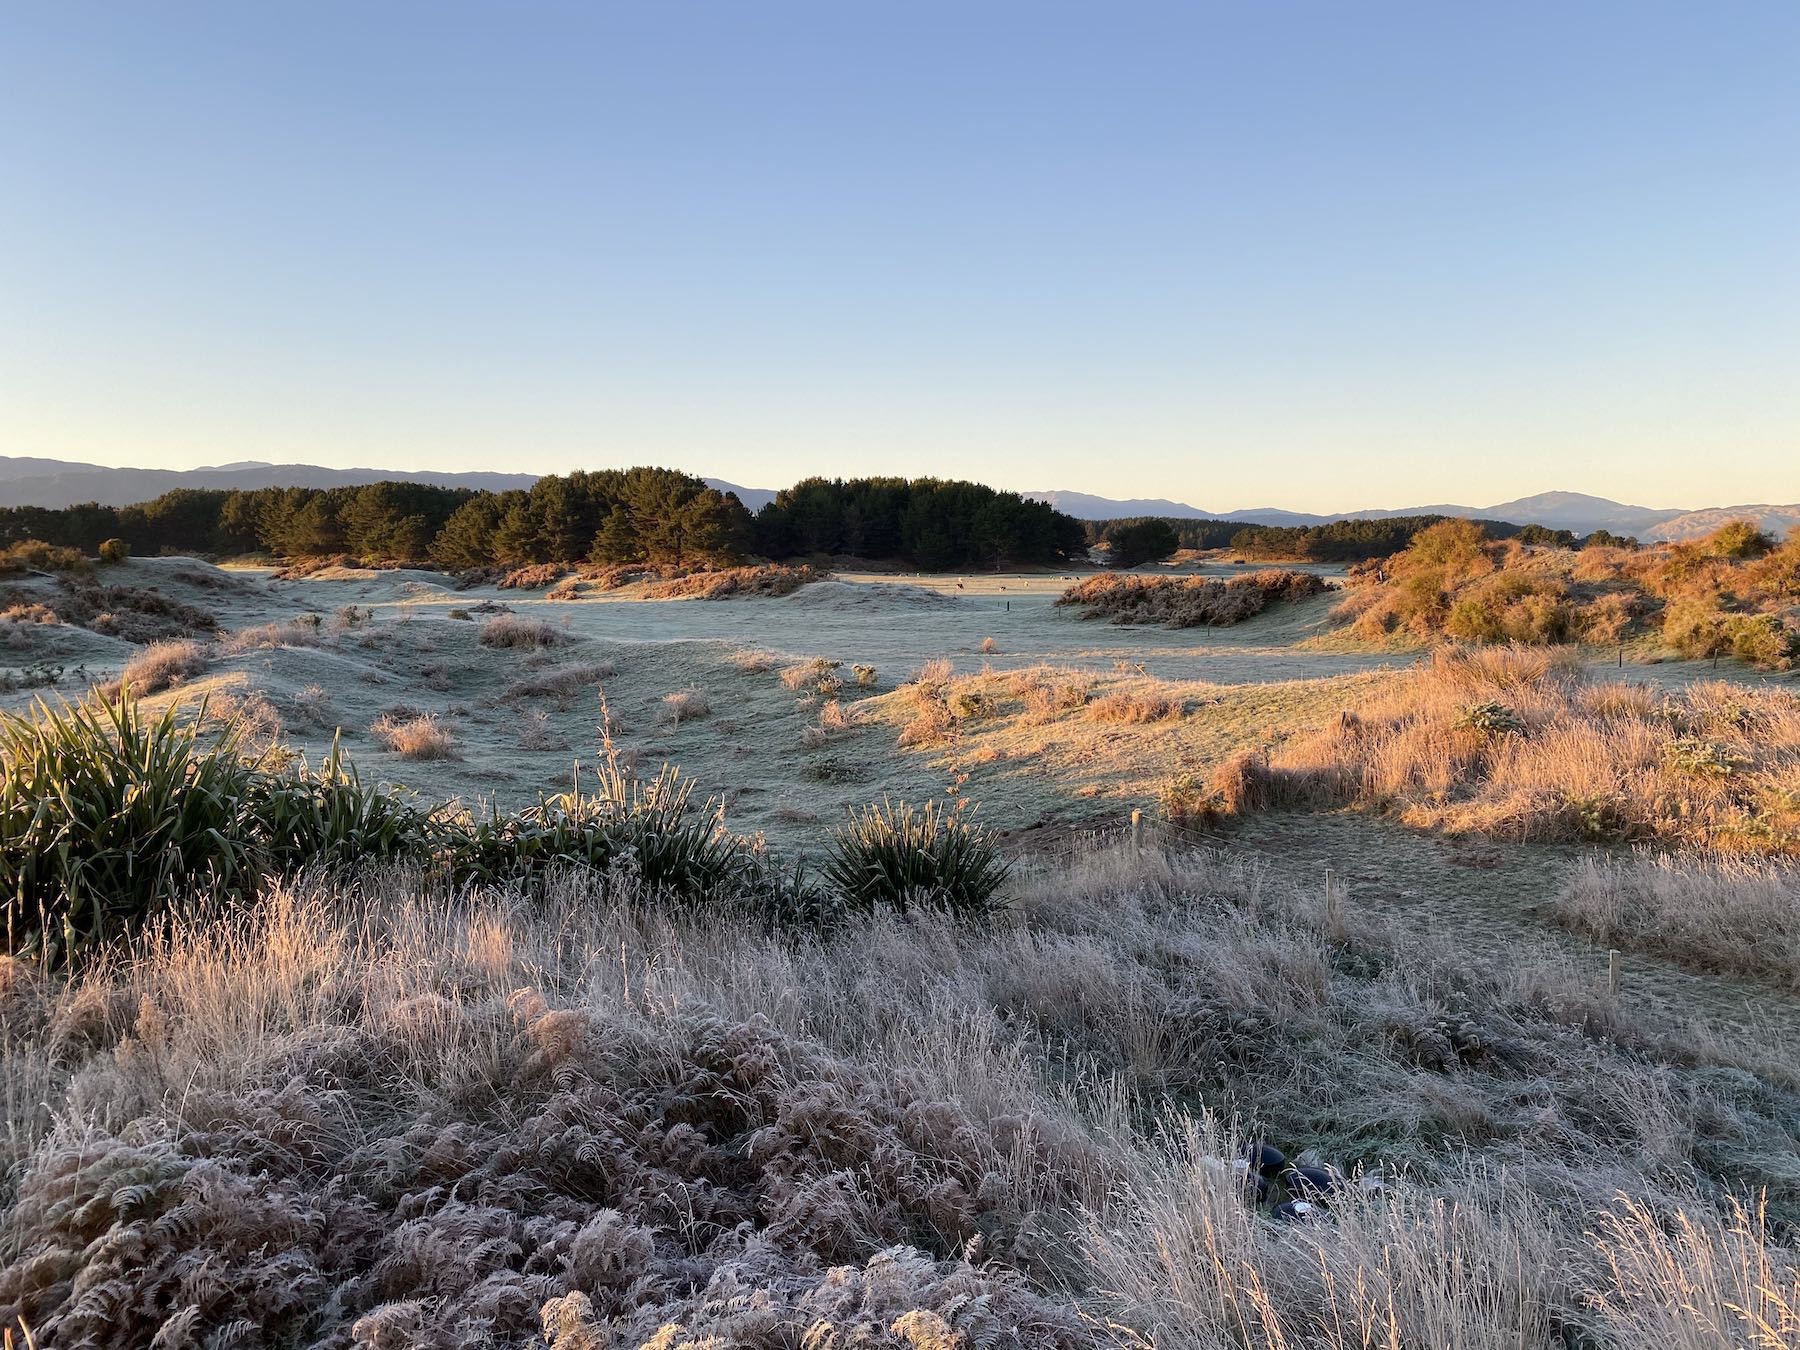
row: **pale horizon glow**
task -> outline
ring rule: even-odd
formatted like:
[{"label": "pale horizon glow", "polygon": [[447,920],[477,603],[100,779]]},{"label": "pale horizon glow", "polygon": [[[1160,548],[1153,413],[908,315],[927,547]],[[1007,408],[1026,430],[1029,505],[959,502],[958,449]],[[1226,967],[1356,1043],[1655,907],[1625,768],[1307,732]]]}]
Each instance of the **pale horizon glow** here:
[{"label": "pale horizon glow", "polygon": [[155,6],[29,0],[0,16],[0,453],[166,469],[255,460],[403,470],[549,472],[653,462],[767,489],[816,473],[962,476],[1014,489],[1168,498],[1220,513],[1262,506],[1324,512],[1448,503],[1478,507],[1554,489],[1670,509],[1800,500],[1800,7],[1764,0],[1723,8],[1614,0],[1581,6],[920,3],[902,8],[831,4],[173,3]]}]

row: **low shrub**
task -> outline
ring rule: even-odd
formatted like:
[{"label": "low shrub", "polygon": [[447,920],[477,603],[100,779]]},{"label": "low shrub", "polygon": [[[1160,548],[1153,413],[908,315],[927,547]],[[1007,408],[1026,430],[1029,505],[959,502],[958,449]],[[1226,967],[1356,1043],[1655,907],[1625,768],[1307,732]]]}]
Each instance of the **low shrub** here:
[{"label": "low shrub", "polygon": [[696,598],[706,600],[719,600],[741,597],[778,597],[790,594],[804,586],[823,579],[830,574],[806,565],[763,564],[698,572],[689,575],[648,583],[642,593],[645,599]]},{"label": "low shrub", "polygon": [[545,621],[523,619],[507,613],[489,620],[478,634],[478,641],[483,646],[499,649],[539,650],[559,646],[568,640],[567,634]]},{"label": "low shrub", "polygon": [[1117,624],[1157,624],[1170,628],[1230,625],[1255,616],[1274,603],[1298,601],[1328,590],[1326,582],[1311,573],[1281,569],[1268,569],[1226,580],[1198,577],[1163,577],[1110,573],[1097,574],[1067,589],[1056,602],[1060,606],[1079,606],[1083,618],[1109,617]]},{"label": "low shrub", "polygon": [[0,576],[16,574],[30,571],[51,573],[60,575],[87,576],[93,572],[93,563],[78,550],[27,538],[0,550]]},{"label": "low shrub", "polygon": [[553,585],[568,575],[570,569],[567,565],[558,563],[542,563],[528,565],[510,570],[500,577],[496,584],[501,589],[542,589]]},{"label": "low shrub", "polygon": [[129,545],[121,538],[107,538],[98,547],[98,558],[101,563],[109,565],[118,565],[126,561],[130,556]]},{"label": "low shrub", "polygon": [[1711,533],[1704,541],[1706,551],[1718,557],[1733,559],[1747,559],[1763,557],[1775,547],[1775,541],[1752,520],[1740,519],[1726,522]]},{"label": "low shrub", "polygon": [[78,582],[68,583],[55,604],[64,620],[102,634],[141,644],[173,638],[211,635],[219,628],[213,612],[175,600],[151,588],[119,585],[95,585]]},{"label": "low shrub", "polygon": [[1485,736],[1494,736],[1522,733],[1525,729],[1524,722],[1513,709],[1500,702],[1490,700],[1470,706],[1463,711],[1456,720],[1457,726]]},{"label": "low shrub", "polygon": [[999,907],[997,896],[1010,871],[993,837],[958,810],[945,810],[933,801],[922,807],[888,801],[853,814],[847,824],[834,832],[822,872],[853,909],[867,910],[884,905],[905,912],[914,908],[938,909],[963,918],[983,918]]},{"label": "low shrub", "polygon": [[121,684],[135,694],[144,695],[161,692],[203,673],[209,664],[206,647],[192,640],[158,641],[126,662],[121,674]]},{"label": "low shrub", "polygon": [[1787,625],[1780,617],[1766,615],[1732,615],[1724,621],[1722,636],[1732,655],[1744,663],[1768,670],[1790,670],[1800,658],[1800,631]]}]

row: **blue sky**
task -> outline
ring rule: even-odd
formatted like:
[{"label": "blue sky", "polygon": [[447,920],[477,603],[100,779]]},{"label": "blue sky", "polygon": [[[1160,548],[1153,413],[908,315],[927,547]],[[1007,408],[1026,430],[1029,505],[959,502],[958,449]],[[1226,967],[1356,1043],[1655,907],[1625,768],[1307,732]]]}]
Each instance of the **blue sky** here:
[{"label": "blue sky", "polygon": [[1667,506],[1800,499],[1800,4],[1770,3],[933,3],[642,0],[634,4],[6,2],[0,8],[0,452],[177,467],[247,458],[412,468],[560,469],[651,461],[772,487],[809,473],[939,473],[1012,486],[1175,497],[1217,510],[1272,503],[1305,510],[1499,499],[1559,487]]}]

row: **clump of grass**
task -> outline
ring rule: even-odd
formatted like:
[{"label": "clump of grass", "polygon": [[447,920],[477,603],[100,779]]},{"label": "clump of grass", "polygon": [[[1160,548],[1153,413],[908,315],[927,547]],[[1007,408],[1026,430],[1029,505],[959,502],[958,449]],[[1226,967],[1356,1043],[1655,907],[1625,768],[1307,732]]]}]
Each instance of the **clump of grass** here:
[{"label": "clump of grass", "polygon": [[516,731],[516,742],[520,749],[532,752],[543,752],[566,749],[569,743],[558,734],[547,713],[533,708],[523,714]]},{"label": "clump of grass", "polygon": [[441,760],[454,757],[454,736],[435,714],[388,713],[381,716],[370,726],[370,733],[382,747],[406,760]]},{"label": "clump of grass", "polygon": [[817,722],[801,729],[801,743],[805,748],[814,749],[821,747],[833,737],[850,729],[853,724],[851,716],[844,708],[840,700],[834,698],[826,701],[820,708]]},{"label": "clump of grass", "polygon": [[231,655],[239,655],[250,651],[323,646],[333,640],[324,632],[321,616],[308,614],[292,619],[247,627],[225,634],[219,641],[220,650]]},{"label": "clump of grass", "polygon": [[521,676],[508,684],[505,695],[509,699],[547,698],[564,699],[598,688],[600,682],[615,675],[617,670],[611,661],[550,666]]},{"label": "clump of grass", "polygon": [[904,748],[933,747],[956,734],[958,720],[950,706],[950,680],[953,669],[948,661],[939,659],[926,663],[904,688],[904,695],[910,714],[898,737],[898,744]]},{"label": "clump of grass", "polygon": [[779,662],[779,658],[775,653],[760,649],[739,649],[732,652],[728,658],[735,669],[746,674],[758,674],[773,670]]},{"label": "clump of grass", "polygon": [[[1479,953],[1358,912],[1335,937],[1317,886],[1298,891],[1256,866],[1204,852],[1096,852],[1019,869],[1005,922],[970,924],[937,912],[852,916],[806,943],[766,930],[729,903],[673,904],[647,920],[627,849],[589,854],[578,830],[565,856],[608,861],[564,870],[553,847],[528,905],[505,879],[442,903],[390,869],[299,879],[231,922],[193,922],[66,983],[15,965],[0,969],[7,1124],[0,1146],[8,1240],[0,1251],[0,1319],[30,1324],[42,1345],[151,1344],[170,1320],[196,1344],[314,1342],[552,1345],[1015,1346],[1075,1350],[1101,1344],[1263,1350],[1596,1345],[1618,1350],[1784,1346],[1800,1296],[1792,1242],[1792,1065],[1771,1048],[1686,1034],[1648,1000],[1626,1007],[1526,952]],[[1303,1160],[1335,1163],[1348,1179],[1311,1223],[1282,1224],[1246,1196],[1226,1118]],[[1732,1202],[1769,1183],[1769,1208]]]},{"label": "clump of grass", "polygon": [[914,672],[909,681],[910,684],[927,687],[940,687],[949,683],[955,673],[953,663],[947,658],[928,659]]},{"label": "clump of grass", "polygon": [[1118,690],[1087,703],[1088,716],[1095,721],[1135,724],[1155,723],[1182,716],[1183,708],[1182,702],[1154,689],[1135,688]]},{"label": "clump of grass", "polygon": [[120,684],[137,694],[155,694],[191,679],[204,672],[208,665],[207,649],[200,643],[190,640],[173,640],[154,643],[127,662],[121,674]]},{"label": "clump of grass", "polygon": [[8,605],[4,610],[0,610],[0,623],[11,625],[56,625],[63,622],[55,610],[43,604],[34,602],[19,602]]},{"label": "clump of grass", "polygon": [[324,728],[332,725],[335,716],[330,693],[322,686],[316,683],[307,685],[292,696],[290,702],[296,714],[305,725],[317,728]]},{"label": "clump of grass", "polygon": [[871,688],[876,685],[878,672],[876,667],[872,665],[859,663],[852,666],[852,672],[857,686],[861,688]]},{"label": "clump of grass", "polygon": [[663,707],[663,720],[672,727],[678,727],[685,720],[695,720],[709,716],[711,712],[710,701],[705,691],[695,686],[665,694],[661,700]]},{"label": "clump of grass", "polygon": [[1021,699],[1026,722],[1037,724],[1047,723],[1066,713],[1080,710],[1086,706],[1091,694],[1091,680],[1080,673],[1040,667],[1013,676],[1014,689]]},{"label": "clump of grass", "polygon": [[478,635],[479,644],[492,648],[516,650],[540,650],[564,645],[568,635],[546,621],[525,619],[509,614],[502,614],[486,622]]},{"label": "clump of grass", "polygon": [[817,657],[807,661],[786,667],[779,674],[785,687],[797,693],[826,697],[834,696],[842,690],[843,681],[839,671],[842,663]]},{"label": "clump of grass", "polygon": [[1010,871],[993,837],[958,810],[941,808],[935,801],[920,807],[889,801],[852,814],[848,823],[834,832],[822,873],[852,907],[865,910],[884,905],[905,912],[916,908],[941,910],[962,918],[983,918],[1000,906],[997,897]]}]

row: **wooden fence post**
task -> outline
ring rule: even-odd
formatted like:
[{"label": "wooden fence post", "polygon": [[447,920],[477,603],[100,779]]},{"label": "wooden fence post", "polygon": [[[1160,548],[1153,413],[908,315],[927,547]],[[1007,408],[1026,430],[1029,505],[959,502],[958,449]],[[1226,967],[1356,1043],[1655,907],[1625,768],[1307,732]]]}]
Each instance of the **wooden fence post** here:
[{"label": "wooden fence post", "polygon": [[1130,820],[1131,846],[1134,859],[1141,855],[1143,841],[1143,816],[1140,808],[1132,808]]},{"label": "wooden fence post", "polygon": [[1618,949],[1609,949],[1607,985],[1609,997],[1617,997],[1620,987],[1620,953]]}]

